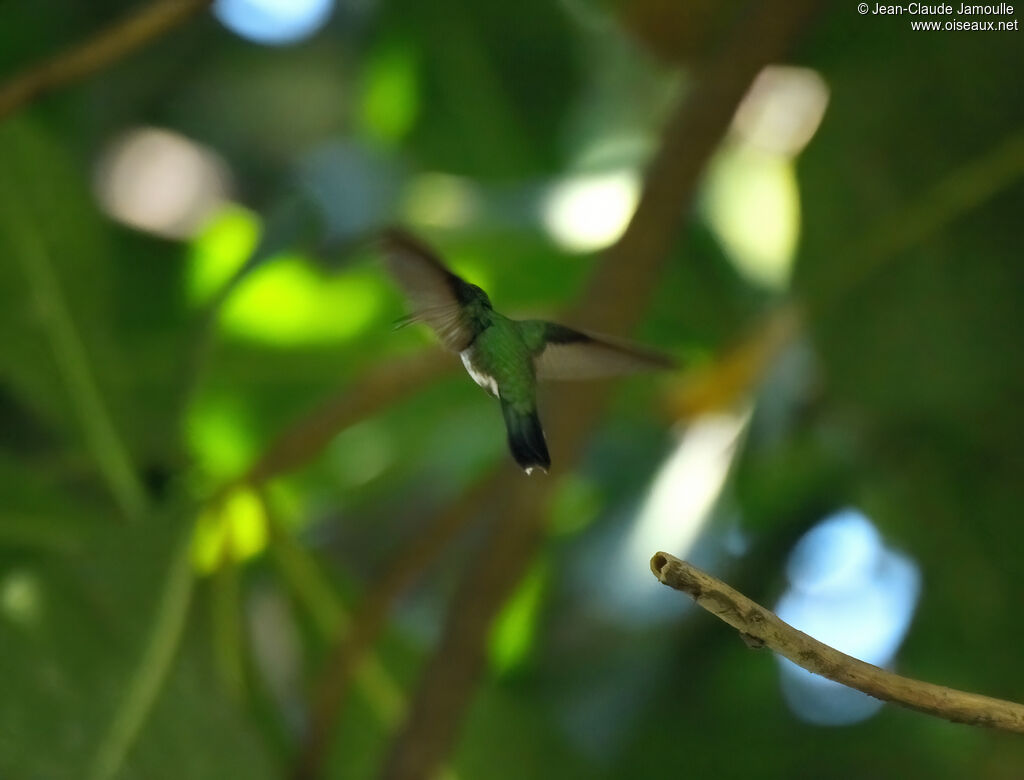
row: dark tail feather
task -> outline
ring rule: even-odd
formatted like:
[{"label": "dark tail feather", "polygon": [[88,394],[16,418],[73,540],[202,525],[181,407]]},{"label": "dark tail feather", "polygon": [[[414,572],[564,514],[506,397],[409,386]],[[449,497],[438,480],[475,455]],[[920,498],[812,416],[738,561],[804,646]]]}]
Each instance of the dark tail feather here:
[{"label": "dark tail feather", "polygon": [[511,452],[517,463],[529,474],[535,467],[547,472],[550,466],[550,458],[538,415],[535,408],[525,413],[517,411],[509,404],[503,400],[502,409],[508,434],[508,441]]}]

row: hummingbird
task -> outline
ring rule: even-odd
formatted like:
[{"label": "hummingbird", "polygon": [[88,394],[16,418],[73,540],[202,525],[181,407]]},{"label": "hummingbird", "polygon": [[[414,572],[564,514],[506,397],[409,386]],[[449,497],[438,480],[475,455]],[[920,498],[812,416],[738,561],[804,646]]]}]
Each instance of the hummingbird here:
[{"label": "hummingbird", "polygon": [[486,291],[451,272],[431,249],[400,229],[389,229],[381,235],[381,248],[387,269],[411,305],[412,313],[398,321],[400,326],[419,321],[431,327],[446,348],[459,354],[467,372],[475,383],[499,400],[506,428],[509,448],[516,462],[528,475],[537,470],[546,473],[552,463],[537,409],[537,380],[593,379],[647,370],[672,368],[673,360],[658,353],[601,336],[543,320],[515,320],[496,312]]}]

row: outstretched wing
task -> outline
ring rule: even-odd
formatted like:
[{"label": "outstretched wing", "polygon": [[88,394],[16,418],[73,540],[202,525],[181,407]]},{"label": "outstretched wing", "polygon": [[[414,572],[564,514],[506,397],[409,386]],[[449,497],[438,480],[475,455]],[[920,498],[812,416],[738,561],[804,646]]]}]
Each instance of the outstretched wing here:
[{"label": "outstretched wing", "polygon": [[469,284],[448,270],[431,250],[404,232],[392,229],[383,233],[380,241],[387,269],[407,298],[413,311],[407,321],[422,322],[432,327],[446,347],[454,351],[462,351],[472,340],[473,334],[463,316],[461,302],[466,300],[472,289]]},{"label": "outstretched wing", "polygon": [[675,362],[669,357],[657,352],[613,339],[588,333],[557,324],[543,321],[526,321],[521,323],[527,343],[534,351],[534,365],[538,379],[562,380],[594,379],[655,370],[667,370],[675,367]]}]

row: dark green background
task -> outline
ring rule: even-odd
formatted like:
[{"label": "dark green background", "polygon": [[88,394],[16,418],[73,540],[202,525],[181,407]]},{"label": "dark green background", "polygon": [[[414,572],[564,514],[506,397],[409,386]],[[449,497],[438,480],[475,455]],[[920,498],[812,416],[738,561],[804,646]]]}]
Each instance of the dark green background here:
[{"label": "dark green background", "polygon": [[[364,252],[347,251],[359,230],[390,219],[409,176],[424,171],[460,175],[486,194],[486,207],[463,227],[426,233],[466,268],[479,268],[503,309],[550,312],[573,303],[597,258],[568,255],[554,245],[535,219],[539,189],[566,171],[583,142],[629,129],[654,140],[668,104],[743,9],[735,5],[681,4],[677,46],[683,78],[629,32],[660,7],[652,0],[637,4],[385,0],[360,12],[346,5],[316,37],[292,47],[267,48],[239,40],[206,14],[110,69],[0,122],[0,594],[25,584],[35,596],[34,618],[22,622],[0,609],[0,775],[7,778],[82,778],[109,730],[160,616],[169,574],[211,488],[232,475],[190,444],[188,425],[199,409],[230,409],[255,455],[303,411],[360,379],[368,367],[427,346],[425,335],[389,327],[404,309]],[[858,505],[923,572],[922,599],[897,665],[910,676],[1011,699],[1024,700],[1022,444],[1024,262],[1024,54],[1019,33],[913,33],[906,18],[859,17],[852,3],[829,4],[794,48],[790,62],[818,70],[831,91],[824,122],[796,163],[803,215],[791,296],[810,311],[800,347],[810,351],[809,367],[763,385],[749,434],[710,528],[740,523],[751,549],[719,573],[768,605],[782,592],[785,555],[798,533],[839,506]],[[554,561],[574,561],[631,520],[658,463],[671,449],[670,382],[631,380],[619,391],[558,511],[585,518],[546,543],[523,650],[482,684],[450,766],[462,777],[862,777],[1015,778],[1024,774],[1024,741],[891,708],[857,727],[823,728],[802,724],[785,708],[771,657],[752,653],[723,625],[700,613],[639,630],[596,615],[590,592]],[[303,573],[323,587],[311,597],[267,553],[196,580],[180,649],[118,777],[277,777],[286,771],[305,697],[329,648],[322,615],[353,607],[376,569],[438,509],[506,454],[498,409],[464,377],[453,374],[340,436],[322,456],[272,486],[269,503],[297,544]],[[230,164],[240,202],[265,218],[271,248],[301,249],[330,275],[365,277],[379,305],[353,338],[277,347],[223,330],[197,362],[202,317],[187,295],[189,243],[148,236],[112,222],[98,208],[90,186],[96,159],[112,135],[140,123],[171,128],[215,149]],[[663,282],[637,337],[676,354],[711,363],[782,299],[740,277],[696,210],[678,234]],[[89,34],[129,7],[125,2],[13,2],[0,4],[0,74],[8,74]],[[129,521],[112,497],[81,420],[92,413],[53,353],[54,307],[61,307],[151,510]],[[390,675],[411,692],[467,548],[457,544],[403,605],[376,652]],[[359,692],[338,727],[331,762],[334,777],[370,777],[391,733]],[[289,704],[274,698],[250,651],[256,602],[276,604],[297,650]],[[390,137],[375,129],[363,106],[375,62],[404,56],[414,105]],[[327,217],[309,205],[309,181],[332,181]],[[345,476],[374,447],[381,462],[369,481]],[[330,143],[347,150],[336,171],[310,153]],[[54,287],[35,277],[41,251],[54,272]],[[370,203],[364,224],[351,214]]]}]

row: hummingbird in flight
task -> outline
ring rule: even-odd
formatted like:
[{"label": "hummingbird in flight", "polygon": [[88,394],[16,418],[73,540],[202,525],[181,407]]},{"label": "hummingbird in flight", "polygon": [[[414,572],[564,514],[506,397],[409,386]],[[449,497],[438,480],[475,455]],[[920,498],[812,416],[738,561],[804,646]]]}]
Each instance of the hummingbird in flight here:
[{"label": "hummingbird in flight", "polygon": [[452,273],[432,250],[401,230],[391,229],[382,234],[381,247],[386,267],[410,303],[412,312],[398,323],[423,322],[432,328],[446,348],[458,353],[471,379],[500,402],[512,456],[529,476],[536,468],[546,473],[551,462],[537,407],[537,380],[595,379],[647,370],[672,368],[674,362],[662,354],[544,320],[514,320],[495,311],[487,292]]}]

